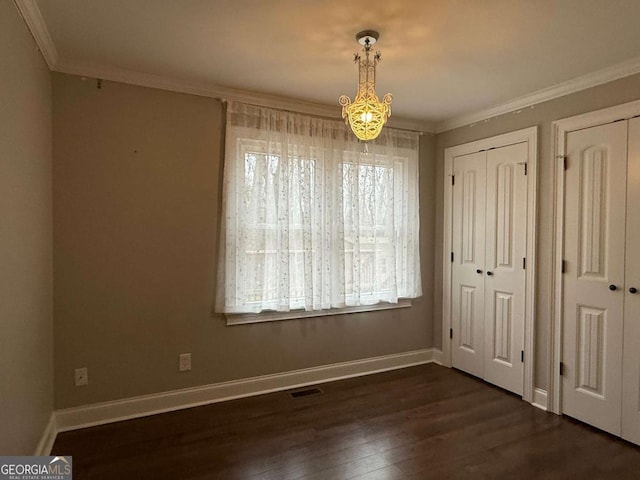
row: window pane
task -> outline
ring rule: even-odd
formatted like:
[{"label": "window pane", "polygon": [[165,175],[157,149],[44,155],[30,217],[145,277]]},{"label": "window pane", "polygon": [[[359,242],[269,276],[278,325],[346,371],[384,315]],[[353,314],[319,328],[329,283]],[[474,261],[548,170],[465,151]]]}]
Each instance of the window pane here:
[{"label": "window pane", "polygon": [[[340,122],[259,108],[244,106],[240,109],[250,113],[246,120],[240,115],[231,115],[227,127],[227,148],[225,163],[225,249],[221,258],[225,271],[222,311],[234,313],[269,310],[320,309],[398,301],[399,297],[413,297],[421,295],[418,244],[419,220],[418,209],[417,135],[384,130],[384,142],[370,146],[371,153],[365,154]],[[255,126],[263,123],[270,127],[262,129]],[[233,124],[244,121],[252,127]]]}]

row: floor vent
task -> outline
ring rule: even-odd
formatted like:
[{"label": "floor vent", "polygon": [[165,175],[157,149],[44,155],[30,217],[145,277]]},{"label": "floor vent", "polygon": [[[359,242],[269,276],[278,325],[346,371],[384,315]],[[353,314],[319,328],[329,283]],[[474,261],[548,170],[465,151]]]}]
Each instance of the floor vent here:
[{"label": "floor vent", "polygon": [[307,388],[305,389],[288,392],[290,397],[295,398],[307,396],[319,395],[324,393],[322,390],[316,387],[310,387],[312,388]]}]

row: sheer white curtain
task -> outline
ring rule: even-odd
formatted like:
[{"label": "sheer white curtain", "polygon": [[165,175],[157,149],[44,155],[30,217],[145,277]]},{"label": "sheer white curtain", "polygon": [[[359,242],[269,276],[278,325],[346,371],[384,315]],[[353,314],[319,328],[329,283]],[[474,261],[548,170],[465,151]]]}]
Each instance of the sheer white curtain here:
[{"label": "sheer white curtain", "polygon": [[398,298],[413,298],[421,295],[419,246],[418,173],[418,134],[386,128],[366,154],[343,122],[239,103],[230,102],[227,109],[221,246],[216,311],[228,313],[246,313],[266,311],[315,310],[375,304],[382,302],[397,303]]}]

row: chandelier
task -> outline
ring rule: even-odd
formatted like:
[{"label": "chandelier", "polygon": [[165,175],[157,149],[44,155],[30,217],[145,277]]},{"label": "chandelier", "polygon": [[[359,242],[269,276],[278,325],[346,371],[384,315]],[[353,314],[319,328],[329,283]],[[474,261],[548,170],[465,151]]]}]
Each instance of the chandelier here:
[{"label": "chandelier", "polygon": [[379,37],[378,31],[366,30],[356,34],[357,42],[363,46],[364,59],[357,52],[354,56],[354,62],[358,63],[359,71],[359,79],[358,90],[353,103],[347,95],[340,96],[339,102],[342,107],[342,116],[358,139],[365,141],[373,140],[379,135],[391,112],[392,95],[388,93],[380,101],[375,92],[375,79],[376,65],[381,59],[380,51],[370,57],[371,46],[376,43]]}]

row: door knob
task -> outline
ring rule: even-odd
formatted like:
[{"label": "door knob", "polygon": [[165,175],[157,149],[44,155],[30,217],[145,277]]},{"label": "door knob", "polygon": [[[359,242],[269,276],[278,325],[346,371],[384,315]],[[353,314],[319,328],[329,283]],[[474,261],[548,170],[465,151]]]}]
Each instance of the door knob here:
[{"label": "door knob", "polygon": [[633,287],[630,287],[629,290],[630,293],[635,294],[638,292],[637,288]]},{"label": "door knob", "polygon": [[488,271],[485,273],[489,276],[492,276],[493,274],[493,272],[489,271]]},{"label": "door knob", "polygon": [[618,290],[617,289],[616,285],[612,284],[608,286],[610,287],[608,288],[612,291]]},{"label": "door knob", "polygon": [[477,274],[481,274],[484,272],[480,269],[477,269],[476,272]]}]

